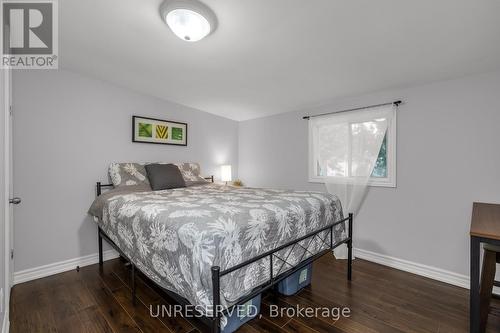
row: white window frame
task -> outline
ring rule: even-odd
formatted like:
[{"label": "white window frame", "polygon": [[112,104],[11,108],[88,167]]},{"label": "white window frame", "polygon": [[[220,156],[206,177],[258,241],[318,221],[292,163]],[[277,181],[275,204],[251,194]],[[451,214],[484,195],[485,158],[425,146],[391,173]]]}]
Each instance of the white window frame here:
[{"label": "white window frame", "polygon": [[[395,188],[397,175],[396,171],[397,151],[397,111],[394,109],[393,119],[389,122],[386,135],[387,137],[387,178],[371,177],[368,183],[369,186],[378,187],[384,187]],[[309,127],[309,147],[308,166],[309,182],[314,183],[325,183],[325,179],[335,179],[335,182],[349,184],[354,182],[354,177],[329,177],[323,176],[323,177],[314,175],[315,163],[316,159],[314,155],[315,154],[312,141],[313,140],[313,136]],[[359,122],[357,119],[352,122]]]}]

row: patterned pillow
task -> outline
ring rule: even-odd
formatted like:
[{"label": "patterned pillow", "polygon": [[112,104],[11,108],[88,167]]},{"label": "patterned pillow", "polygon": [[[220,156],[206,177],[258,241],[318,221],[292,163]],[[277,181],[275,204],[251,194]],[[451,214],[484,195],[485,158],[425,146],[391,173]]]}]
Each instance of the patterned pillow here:
[{"label": "patterned pillow", "polygon": [[186,183],[186,186],[190,186],[200,184],[204,184],[208,182],[207,180],[200,176],[200,165],[197,163],[175,163],[175,165],[179,168],[184,179]]},{"label": "patterned pillow", "polygon": [[144,185],[149,185],[149,182],[145,168],[145,163],[112,163],[109,167],[109,174],[112,182],[115,187],[137,185],[146,184]]}]

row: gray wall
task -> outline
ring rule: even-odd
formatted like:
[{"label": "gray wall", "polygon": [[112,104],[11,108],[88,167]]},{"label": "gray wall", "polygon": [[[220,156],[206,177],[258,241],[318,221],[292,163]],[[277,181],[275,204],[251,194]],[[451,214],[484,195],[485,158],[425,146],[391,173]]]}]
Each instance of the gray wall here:
[{"label": "gray wall", "polygon": [[467,275],[469,258],[468,234],[472,201],[500,202],[500,73],[489,74],[346,99],[318,108],[247,121],[239,123],[239,177],[249,185],[301,189],[324,190],[324,186],[307,182],[307,121],[300,119],[304,114],[313,114],[401,99],[406,103],[398,110],[397,188],[371,188],[364,206],[354,221],[355,247]]},{"label": "gray wall", "polygon": [[[232,164],[236,176],[238,155],[238,126],[236,122],[162,100],[143,95],[100,81],[84,77],[68,71],[53,71],[16,71],[13,78],[14,128],[14,186],[16,195],[23,197],[23,203],[15,208],[15,271],[22,270],[91,254],[97,251],[96,226],[87,215],[87,211],[94,197],[95,181],[107,181],[107,166],[114,161],[199,161],[204,174],[219,174],[218,166],[222,164]],[[131,143],[131,115],[140,115],[180,121],[188,123],[188,147]]]},{"label": "gray wall", "polygon": [[[398,188],[372,188],[355,224],[355,247],[468,275],[468,232],[472,201],[500,202],[499,152],[500,134],[500,72],[336,101],[327,106],[238,123],[66,71],[16,71],[14,75],[14,179],[15,193],[23,198],[23,204],[15,208],[15,229],[16,271],[86,255],[96,252],[95,226],[85,214],[94,196],[94,181],[107,179],[106,168],[111,161],[199,161],[205,174],[218,174],[218,166],[227,162],[233,165],[235,175],[249,185],[271,187],[323,190],[323,185],[307,183],[307,123],[300,116],[397,99],[405,100],[398,113]],[[134,114],[189,122],[189,147],[180,147],[131,143],[131,118]]]}]

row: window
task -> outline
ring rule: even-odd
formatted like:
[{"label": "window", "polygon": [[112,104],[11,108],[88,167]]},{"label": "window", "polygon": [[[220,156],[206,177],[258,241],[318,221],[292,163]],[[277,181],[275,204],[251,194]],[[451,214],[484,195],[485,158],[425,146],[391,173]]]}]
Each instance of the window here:
[{"label": "window", "polygon": [[322,116],[314,117],[309,120],[309,181],[318,182],[333,181],[339,183],[354,183],[357,178],[366,178],[371,171],[368,185],[375,186],[396,187],[396,108],[390,105],[385,106],[345,112]]}]

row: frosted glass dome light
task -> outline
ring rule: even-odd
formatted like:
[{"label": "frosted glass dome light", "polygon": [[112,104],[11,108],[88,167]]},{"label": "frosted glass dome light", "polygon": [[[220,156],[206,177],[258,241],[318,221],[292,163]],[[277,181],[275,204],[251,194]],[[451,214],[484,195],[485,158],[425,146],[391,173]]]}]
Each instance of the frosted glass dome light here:
[{"label": "frosted glass dome light", "polygon": [[216,20],[215,15],[209,7],[198,1],[194,0],[189,0],[177,1],[167,0],[161,5],[160,12],[162,17],[175,35],[181,39],[190,42],[195,42],[201,40],[215,30],[216,24]]}]

